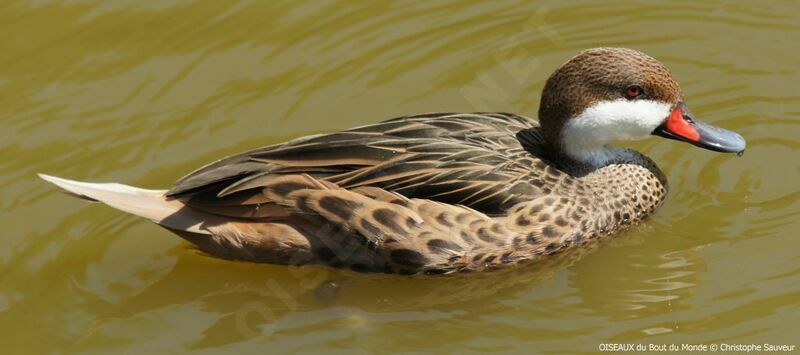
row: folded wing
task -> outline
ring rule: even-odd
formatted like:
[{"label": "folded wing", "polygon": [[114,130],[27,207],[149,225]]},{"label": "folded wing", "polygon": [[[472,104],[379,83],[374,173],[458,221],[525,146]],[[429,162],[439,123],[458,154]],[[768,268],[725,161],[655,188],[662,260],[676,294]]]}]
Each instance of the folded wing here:
[{"label": "folded wing", "polygon": [[261,194],[261,188],[272,179],[283,175],[302,173],[347,189],[370,186],[377,187],[411,198],[422,198],[452,204],[461,204],[491,215],[499,214],[512,205],[543,193],[535,175],[531,176],[531,167],[542,162],[526,150],[525,144],[531,145],[529,137],[521,143],[516,133],[536,129],[535,123],[524,117],[503,113],[457,114],[438,113],[404,117],[335,133],[301,138],[287,143],[258,149],[223,159],[195,171],[178,181],[166,196],[180,199],[198,209],[247,217],[263,217],[271,214],[271,202]]}]

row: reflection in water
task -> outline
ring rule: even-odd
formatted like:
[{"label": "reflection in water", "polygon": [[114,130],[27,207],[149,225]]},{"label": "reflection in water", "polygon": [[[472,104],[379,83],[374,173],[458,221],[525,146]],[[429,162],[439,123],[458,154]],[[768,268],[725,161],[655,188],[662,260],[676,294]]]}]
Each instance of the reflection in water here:
[{"label": "reflection in water", "polygon": [[[572,278],[574,286],[581,291],[586,289],[583,306],[597,313],[613,319],[635,319],[682,310],[689,310],[692,306],[689,302],[693,292],[692,286],[700,284],[704,269],[703,260],[698,254],[700,248],[692,248],[681,251],[663,252],[654,247],[636,255],[625,255],[630,249],[622,247],[609,250],[607,253],[614,255],[604,262],[601,272],[575,273]],[[656,240],[648,242],[663,242]],[[667,242],[663,247],[668,248]]]},{"label": "reflection in water", "polygon": [[[366,2],[147,2],[9,2],[0,3],[0,204],[0,278],[0,316],[7,352],[130,351],[197,349],[238,352],[315,350],[322,352],[356,348],[421,351],[595,351],[601,342],[682,343],[793,343],[798,304],[799,159],[800,112],[797,35],[800,27],[789,4],[743,2],[566,4],[551,2]],[[99,206],[88,206],[59,194],[34,177],[38,171],[82,180],[119,181],[139,186],[162,187],[193,168],[224,155],[297,137],[418,112],[496,110],[534,115],[540,88],[552,70],[580,49],[606,45],[638,48],[667,63],[681,83],[686,99],[700,119],[742,133],[750,145],[742,158],[712,154],[684,145],[655,140],[634,144],[660,165],[671,181],[670,197],[653,219],[598,248],[502,272],[430,279],[361,275],[320,268],[289,268],[218,261],[187,251],[185,243],[155,226]],[[316,287],[326,280],[340,285],[325,301],[317,298]]]},{"label": "reflection in water", "polygon": [[[238,264],[230,266],[228,262],[209,261],[201,258],[179,258],[169,273],[164,275],[155,283],[149,285],[140,292],[101,310],[101,320],[94,325],[84,339],[107,338],[108,325],[119,319],[135,318],[142,314],[155,313],[177,304],[197,304],[205,312],[227,315],[218,321],[237,328],[243,337],[259,336],[266,329],[283,332],[296,313],[315,312],[336,307],[338,316],[348,317],[354,314],[387,312],[391,313],[423,310],[447,313],[478,312],[484,307],[495,307],[506,300],[513,301],[515,294],[552,278],[554,274],[596,249],[596,245],[589,248],[560,255],[537,264],[489,273],[466,274],[441,277],[388,277],[384,275],[362,274],[322,267],[287,267],[266,265]],[[317,289],[327,281],[335,281],[338,289],[331,299],[321,299]],[[186,272],[203,275],[202,281],[185,277]],[[223,332],[226,328],[216,324],[208,327],[210,333],[220,326]],[[486,299],[494,299],[492,303],[486,303]]]}]

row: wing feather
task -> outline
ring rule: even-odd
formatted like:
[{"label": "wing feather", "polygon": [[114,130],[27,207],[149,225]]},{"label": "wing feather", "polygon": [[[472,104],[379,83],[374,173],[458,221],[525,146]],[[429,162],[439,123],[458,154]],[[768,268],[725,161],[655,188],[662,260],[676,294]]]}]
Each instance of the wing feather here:
[{"label": "wing feather", "polygon": [[[530,153],[530,147],[540,141],[536,124],[530,119],[507,113],[433,113],[404,117],[335,133],[300,138],[286,143],[266,147],[223,159],[203,167],[183,178],[168,193],[169,197],[185,199],[189,205],[196,203],[205,207],[238,205],[247,206],[248,217],[262,214],[249,211],[260,204],[269,202],[260,191],[273,179],[282,175],[304,173],[317,180],[333,183],[343,188],[377,187],[412,198],[425,198],[440,202],[465,205],[490,215],[500,213],[510,205],[541,193],[538,187],[527,182],[538,158]],[[221,200],[210,204],[209,199]]]}]

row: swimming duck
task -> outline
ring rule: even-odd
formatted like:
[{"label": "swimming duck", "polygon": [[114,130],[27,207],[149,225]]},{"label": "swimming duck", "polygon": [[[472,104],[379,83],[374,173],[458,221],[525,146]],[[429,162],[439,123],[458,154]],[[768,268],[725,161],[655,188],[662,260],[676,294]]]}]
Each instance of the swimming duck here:
[{"label": "swimming duck", "polygon": [[651,215],[663,203],[668,187],[666,178],[651,159],[634,150],[610,146],[613,141],[639,140],[654,135],[686,142],[714,151],[740,153],[745,149],[745,141],[739,134],[702,123],[688,110],[676,80],[662,63],[639,51],[621,48],[599,48],[582,51],[551,74],[543,90],[537,120],[509,113],[431,113],[402,117],[334,133],[305,137],[227,157],[193,171],[168,190],[147,190],[114,183],[84,183],[41,174],[44,179],[76,195],[152,220],[196,245],[202,252],[224,259],[293,265],[321,264],[364,272],[411,274],[444,274],[467,271],[481,271],[540,259],[614,233]]}]

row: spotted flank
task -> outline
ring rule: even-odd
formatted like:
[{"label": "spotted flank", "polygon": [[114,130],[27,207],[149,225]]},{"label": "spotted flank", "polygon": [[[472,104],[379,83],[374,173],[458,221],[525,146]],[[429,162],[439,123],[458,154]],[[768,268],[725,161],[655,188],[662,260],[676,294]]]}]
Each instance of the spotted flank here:
[{"label": "spotted flank", "polygon": [[[675,80],[662,64],[640,52],[624,49],[603,48],[584,51],[558,69],[549,79],[543,91],[538,121],[511,113],[432,113],[403,117],[338,132],[301,138],[227,157],[200,168],[182,178],[169,190],[146,190],[119,184],[84,183],[43,175],[46,180],[79,197],[102,202],[123,211],[149,219],[188,240],[208,255],[233,260],[294,265],[319,264],[358,272],[436,275],[489,270],[539,260],[612,234],[651,215],[667,196],[667,179],[649,158],[633,150],[610,147],[612,141],[644,138],[652,133],[698,145],[717,144],[710,149],[721,151],[744,150],[744,142],[722,129],[703,131],[689,115]],[[711,138],[704,142],[704,134],[730,134]]]}]

